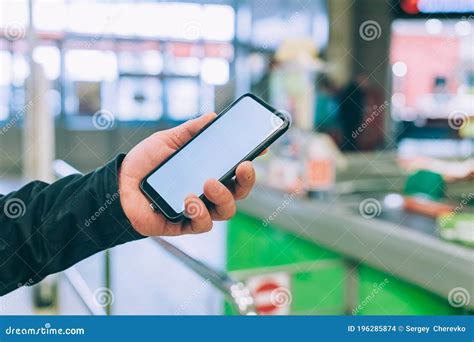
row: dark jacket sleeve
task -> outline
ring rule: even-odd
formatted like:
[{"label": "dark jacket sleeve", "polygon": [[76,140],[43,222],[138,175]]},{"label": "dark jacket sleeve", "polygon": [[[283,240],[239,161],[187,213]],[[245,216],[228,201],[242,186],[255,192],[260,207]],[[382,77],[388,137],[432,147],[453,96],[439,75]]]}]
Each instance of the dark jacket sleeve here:
[{"label": "dark jacket sleeve", "polygon": [[63,270],[95,253],[126,242],[142,238],[131,226],[121,207],[118,187],[117,172],[124,155],[120,155],[103,167],[86,175],[70,175],[51,184],[38,181],[29,183],[17,191],[0,197],[0,296],[17,288],[22,284],[36,283],[48,275]]}]

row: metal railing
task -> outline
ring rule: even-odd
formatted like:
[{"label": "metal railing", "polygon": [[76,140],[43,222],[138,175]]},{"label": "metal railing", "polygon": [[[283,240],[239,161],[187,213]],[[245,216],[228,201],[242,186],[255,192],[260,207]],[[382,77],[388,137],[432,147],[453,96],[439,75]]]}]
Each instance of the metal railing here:
[{"label": "metal railing", "polygon": [[[152,238],[155,243],[177,259],[188,268],[194,272],[216,289],[220,291],[235,308],[240,315],[256,315],[255,302],[249,290],[244,283],[235,280],[226,273],[215,269],[192,257],[172,244],[161,238],[157,237]],[[76,267],[73,266],[64,272],[66,279],[71,285],[84,305],[91,314],[96,315],[111,314],[112,310],[111,304],[105,307],[105,310],[97,307],[93,301],[93,293]],[[64,161],[56,159],[53,163],[53,170],[57,178],[61,178],[73,174],[82,173]],[[104,254],[104,269],[103,271],[106,288],[111,289],[110,261],[111,262],[110,254],[107,250]]]},{"label": "metal railing", "polygon": [[195,259],[162,238],[154,237],[152,239],[165,250],[208,282],[226,296],[226,297],[234,306],[241,315],[252,315],[256,314],[253,298],[249,290],[244,283],[237,281],[230,277],[227,273],[215,270],[204,263]]},{"label": "metal railing", "polygon": [[101,307],[96,305],[93,299],[93,293],[80,273],[78,269],[74,266],[73,266],[63,272],[64,275],[69,284],[70,284],[90,314],[95,315],[106,315],[108,312]]},{"label": "metal railing", "polygon": [[[111,315],[111,303],[107,302],[105,306],[103,307],[96,305],[93,299],[94,297],[94,293],[89,287],[76,266],[73,266],[62,273],[69,284],[70,284],[89,313],[93,315]],[[81,174],[81,172],[62,160],[55,160],[52,166],[55,177],[62,178],[74,174]],[[104,268],[103,272],[105,287],[111,290],[110,275],[110,254],[107,250],[104,254]]]}]

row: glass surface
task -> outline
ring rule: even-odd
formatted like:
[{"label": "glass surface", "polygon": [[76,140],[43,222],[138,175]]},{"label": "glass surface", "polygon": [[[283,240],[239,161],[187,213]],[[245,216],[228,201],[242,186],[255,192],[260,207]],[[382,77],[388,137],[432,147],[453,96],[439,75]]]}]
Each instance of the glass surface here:
[{"label": "glass surface", "polygon": [[124,77],[120,79],[119,86],[119,95],[117,100],[118,104],[118,119],[123,120],[158,120],[162,114],[162,100],[161,102],[162,90],[161,84],[158,79],[150,77],[142,78]]},{"label": "glass surface", "polygon": [[196,57],[173,57],[169,56],[165,62],[165,69],[168,74],[178,75],[185,76],[198,76],[200,71],[201,63],[200,59]]},{"label": "glass surface", "polygon": [[[234,36],[234,11],[231,6],[222,4],[213,4],[203,5],[196,3],[170,2],[140,2],[86,1],[77,1],[47,0],[34,2],[34,14],[36,27],[41,31],[60,32],[69,32],[98,35],[110,35],[115,36],[165,38],[194,41],[202,39],[220,41],[231,41]],[[10,22],[15,21],[19,27],[26,28],[27,20],[27,0],[5,0],[8,7],[7,15],[0,15],[0,27],[6,27]]]},{"label": "glass surface", "polygon": [[2,0],[0,3],[0,26],[3,30],[3,34],[7,34],[14,38],[21,38],[25,36],[26,32],[26,28],[28,25],[28,0]]},{"label": "glass surface", "polygon": [[229,80],[229,63],[226,59],[220,58],[206,58],[202,61],[201,68],[201,76],[202,80],[208,84],[217,85],[221,85],[226,84]]},{"label": "glass surface", "polygon": [[12,65],[12,59],[11,54],[7,51],[0,51],[0,86],[10,86],[10,85],[12,81],[12,71],[11,73]]},{"label": "glass surface", "polygon": [[[468,77],[471,71],[474,60],[474,50],[472,44],[474,40],[474,31],[472,23],[468,19],[454,20],[448,20],[430,19],[426,20],[399,19],[392,22],[392,31],[390,55],[392,89],[391,108],[392,117],[395,121],[416,122],[425,126],[425,120],[449,120],[450,116],[459,112],[461,116],[468,117],[472,111],[474,98],[474,87],[469,84]],[[426,56],[437,56],[430,59]]]},{"label": "glass surface", "polygon": [[199,135],[195,139],[148,178],[148,182],[155,191],[178,213],[183,211],[185,197],[192,193],[200,196],[203,192],[203,186],[206,180],[211,178],[218,179],[222,177],[261,143],[284,124],[283,120],[261,105],[250,97],[244,97],[231,109]]},{"label": "glass surface", "polygon": [[0,121],[6,120],[8,118],[9,112],[9,105],[10,89],[8,86],[4,86],[0,85]]},{"label": "glass surface", "polygon": [[13,85],[19,87],[23,87],[26,80],[30,73],[30,69],[25,55],[21,53],[14,53],[12,57],[12,81]]},{"label": "glass surface", "polygon": [[200,90],[199,83],[194,79],[173,79],[167,81],[166,97],[168,113],[169,118],[179,121],[188,119],[199,112],[199,102]]},{"label": "glass surface", "polygon": [[33,54],[33,59],[42,66],[45,76],[50,80],[56,80],[60,75],[60,51],[57,47],[53,46],[39,46],[34,49]]},{"label": "glass surface", "polygon": [[318,49],[321,50],[325,48],[328,41],[329,31],[329,22],[326,1],[320,0],[307,1],[307,2],[275,0],[273,1],[256,1],[250,2],[250,16],[244,12],[239,14],[239,19],[242,20],[242,24],[251,25],[251,30],[243,31],[239,28],[239,36],[246,40],[250,40],[251,44],[256,47],[270,48],[275,49],[285,40],[289,39],[305,37],[311,37]]},{"label": "glass surface", "polygon": [[159,51],[147,50],[145,51],[123,51],[118,54],[118,67],[121,73],[141,74],[152,75],[157,75],[162,72],[163,66],[163,56]]},{"label": "glass surface", "polygon": [[111,51],[87,50],[72,49],[65,52],[65,65],[67,76],[70,80],[87,81],[93,81],[97,82],[105,80],[112,81],[116,79],[118,74],[117,55]]}]

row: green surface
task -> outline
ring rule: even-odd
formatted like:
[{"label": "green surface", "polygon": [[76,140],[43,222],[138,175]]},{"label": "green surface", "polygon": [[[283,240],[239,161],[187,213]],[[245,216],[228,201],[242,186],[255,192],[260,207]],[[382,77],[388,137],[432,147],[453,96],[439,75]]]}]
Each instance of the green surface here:
[{"label": "green surface", "polygon": [[[229,223],[227,243],[227,269],[245,281],[247,273],[262,275],[283,270],[291,274],[290,283],[292,298],[290,314],[345,314],[347,277],[348,271],[346,259],[342,256],[321,246],[297,237],[276,227],[265,226],[262,221],[239,212]],[[359,265],[357,269],[356,302],[352,314],[365,315],[440,315],[463,314],[462,310],[451,307],[446,300],[417,286],[364,265]],[[225,312],[230,315],[235,313],[227,303]]]},{"label": "green surface", "polygon": [[[289,233],[268,226],[264,226],[264,222],[243,214],[239,214],[229,222],[228,231],[227,267],[228,271],[259,270],[259,274],[279,272],[279,266],[290,265],[292,297],[291,314],[343,314],[343,296],[345,267],[342,259],[338,254],[299,238]],[[226,313],[234,313],[227,305]]]},{"label": "green surface", "polygon": [[343,301],[344,295],[344,280],[345,270],[342,264],[338,267],[333,267],[321,270],[304,272],[299,272],[293,275],[292,279],[291,290],[293,295],[292,300],[291,314],[331,314],[335,315],[344,313]]},{"label": "green surface", "polygon": [[[369,267],[361,265],[358,268],[359,280],[359,304],[362,308],[356,312],[360,315],[449,315],[462,314],[462,310],[451,307],[446,300],[421,288]],[[374,291],[378,287],[380,291]],[[385,282],[385,285],[379,286]]]},{"label": "green surface", "polygon": [[229,222],[228,235],[227,269],[231,271],[252,268],[267,267],[314,260],[327,260],[340,258],[337,254],[307,241],[300,239],[289,233],[268,226],[264,226],[263,221],[254,218],[243,214],[238,214]]}]

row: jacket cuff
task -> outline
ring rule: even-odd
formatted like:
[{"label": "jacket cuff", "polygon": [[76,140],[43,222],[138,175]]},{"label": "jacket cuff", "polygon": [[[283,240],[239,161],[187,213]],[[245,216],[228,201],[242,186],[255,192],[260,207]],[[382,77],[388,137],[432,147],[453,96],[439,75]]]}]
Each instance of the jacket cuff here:
[{"label": "jacket cuff", "polygon": [[[122,162],[125,157],[125,154],[120,154],[104,166],[105,176],[104,188],[105,200],[104,205],[109,205],[108,215],[107,215],[105,224],[109,226],[109,230],[106,234],[112,238],[107,240],[111,242],[111,247],[131,241],[141,239],[146,237],[137,232],[133,227],[127,217],[121,205],[120,196],[120,192],[118,184],[118,173]],[[114,240],[113,236],[117,237]]]}]

